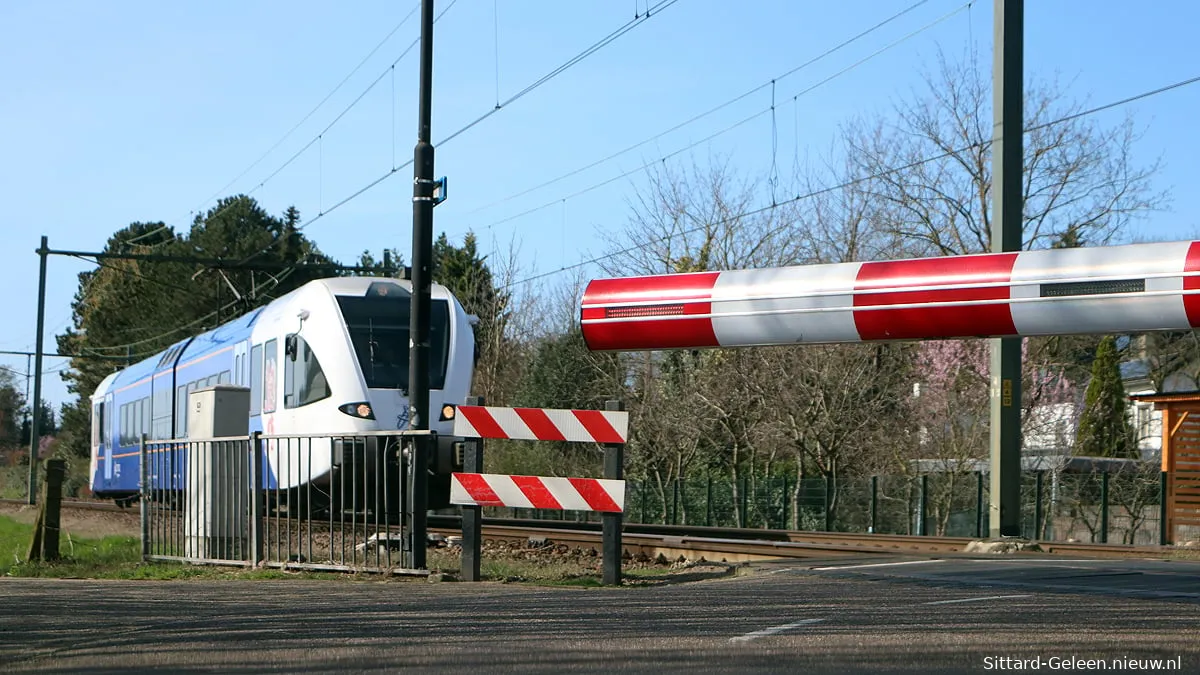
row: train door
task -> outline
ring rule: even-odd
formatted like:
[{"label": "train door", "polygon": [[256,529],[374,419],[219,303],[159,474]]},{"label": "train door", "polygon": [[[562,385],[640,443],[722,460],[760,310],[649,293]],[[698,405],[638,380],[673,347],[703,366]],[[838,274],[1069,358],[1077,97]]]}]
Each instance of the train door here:
[{"label": "train door", "polygon": [[115,441],[113,434],[113,420],[117,413],[113,403],[114,399],[113,394],[109,393],[103,398],[103,416],[102,420],[103,428],[101,432],[101,440],[104,459],[104,478],[106,487],[113,477],[113,448]]}]

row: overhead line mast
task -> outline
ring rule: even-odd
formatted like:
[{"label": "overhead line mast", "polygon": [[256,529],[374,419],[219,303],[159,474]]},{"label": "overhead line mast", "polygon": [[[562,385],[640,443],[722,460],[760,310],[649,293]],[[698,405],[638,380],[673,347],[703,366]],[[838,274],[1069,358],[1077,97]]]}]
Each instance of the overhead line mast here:
[{"label": "overhead line mast", "polygon": [[[446,180],[434,181],[434,148],[431,142],[431,103],[434,11],[433,0],[422,0],[418,130],[418,140],[414,150],[413,212],[412,231],[412,298],[410,315],[409,366],[409,424],[412,431],[429,431],[430,386],[429,374],[433,207],[445,199]],[[409,518],[409,567],[416,569],[425,568],[426,483],[422,480],[432,448],[428,437],[415,434],[411,448],[411,478]]]}]

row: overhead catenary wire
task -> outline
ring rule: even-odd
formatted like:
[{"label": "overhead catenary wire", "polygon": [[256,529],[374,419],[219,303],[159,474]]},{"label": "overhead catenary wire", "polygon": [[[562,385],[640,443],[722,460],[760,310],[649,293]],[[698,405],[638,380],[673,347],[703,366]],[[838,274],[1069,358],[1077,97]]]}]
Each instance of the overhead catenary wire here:
[{"label": "overhead catenary wire", "polygon": [[[628,153],[681,129],[747,98],[798,72],[819,62],[891,23],[928,2],[930,0],[921,0],[847,39],[759,85],[716,106],[683,121],[665,130],[581,167],[534,186],[465,212],[461,216],[467,216],[496,206],[557,183]],[[963,6],[968,7],[970,2]]]},{"label": "overhead catenary wire", "polygon": [[403,19],[392,28],[383,39],[378,42],[338,84],[315,105],[309,112],[294,125],[277,141],[243,171],[194,209],[196,213],[200,213],[204,206],[223,193],[257,166],[290,137],[338,92],[417,12],[421,5],[418,1]]},{"label": "overhead catenary wire", "polygon": [[[102,351],[121,351],[145,344],[151,344],[180,333],[213,319],[227,310],[237,307],[241,301],[235,299],[192,321],[182,324],[157,335],[147,338],[118,345],[99,347],[90,347],[86,349],[94,354],[80,354],[79,357],[96,356],[109,358],[113,356],[101,354]],[[254,296],[268,296],[269,291],[275,288],[293,272],[294,268],[289,268],[278,276],[274,276],[252,289],[250,294]],[[159,350],[155,349],[151,351],[135,353],[131,356],[136,359],[144,358],[152,355]]]},{"label": "overhead catenary wire", "polygon": [[[403,52],[348,105],[340,111],[338,115],[317,134],[245,194],[249,196],[259,191],[269,182],[301,157],[314,145],[319,143],[323,136],[327,133],[393,70],[395,66],[419,44],[419,38],[415,38]],[[439,20],[456,4],[457,0],[452,0],[435,18],[435,23]],[[216,218],[225,212],[234,203],[232,202],[214,213],[208,218]],[[273,246],[280,238],[276,238],[269,246]],[[391,169],[394,173],[399,167]]]},{"label": "overhead catenary wire", "polygon": [[[679,1],[677,0],[661,0],[639,18],[628,22],[583,50],[507,99],[498,106],[484,113],[440,140],[435,145],[440,147],[474,127],[493,115],[547,83],[639,25],[648,21],[653,16]],[[294,229],[298,232],[310,226],[383,182],[401,170],[411,166],[414,161],[410,159],[403,163],[392,168],[316,215],[303,222]],[[260,251],[247,257],[243,263],[267,252],[281,241],[281,236],[277,236]]]},{"label": "overhead catenary wire", "polygon": [[[701,145],[773,112],[774,102],[772,104],[720,130],[655,159],[648,161],[633,169],[628,170],[565,196],[559,197],[516,214],[491,222],[479,230],[487,230],[553,206],[563,199],[573,199],[664,162],[691,149]],[[968,8],[970,3],[966,3],[929,23],[893,41],[845,67],[792,95],[793,105],[801,97],[842,76],[893,48],[940,24]],[[565,178],[597,165],[607,160],[601,160],[559,178]],[[773,86],[772,81],[756,88],[751,93]],[[542,185],[548,185],[560,179],[555,179]],[[520,194],[525,194],[538,188],[532,188]],[[658,135],[640,144],[655,140]],[[669,133],[680,125],[658,136]],[[610,159],[625,151],[609,156]],[[745,95],[734,100],[741,100]]]},{"label": "overhead catenary wire", "polygon": [[[358,63],[354,68],[305,115],[254,161],[226,184],[199,204],[191,213],[200,213],[207,204],[225,192],[259,165],[288,139],[332,98],[416,13],[420,6],[419,1],[401,21],[394,26]],[[140,235],[128,243],[134,243],[169,227],[169,225]]]},{"label": "overhead catenary wire", "polygon": [[[926,164],[948,158],[967,151],[991,145],[1003,137],[995,137],[982,141],[969,144],[891,168],[798,195],[783,201],[762,206],[712,222],[661,237],[655,237],[648,241],[605,254],[560,267],[554,270],[537,274],[507,284],[500,290],[507,291],[519,286],[568,271],[578,269],[636,251],[678,236],[684,236],[702,231],[706,228],[725,224],[773,210],[783,206],[881,178]],[[1026,127],[1022,133],[1029,133],[1105,111],[1200,82],[1199,75],[1074,113],[1039,124]]]}]

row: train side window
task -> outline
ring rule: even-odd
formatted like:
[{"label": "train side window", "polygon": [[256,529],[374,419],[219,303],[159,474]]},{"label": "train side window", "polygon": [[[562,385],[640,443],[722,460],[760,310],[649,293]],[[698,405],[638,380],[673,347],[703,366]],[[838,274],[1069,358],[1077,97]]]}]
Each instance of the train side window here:
[{"label": "train side window", "polygon": [[127,435],[127,441],[126,445],[133,445],[136,441],[140,427],[140,417],[141,410],[140,401],[135,401],[129,404],[130,408],[130,423]]},{"label": "train side window", "polygon": [[118,445],[123,446],[128,445],[128,433],[131,423],[131,411],[129,403],[120,405],[120,427],[118,431]]},{"label": "train side window", "polygon": [[231,371],[226,370],[219,373],[217,383],[220,384],[226,384],[230,383]]},{"label": "train side window", "polygon": [[93,407],[92,430],[92,444],[95,448],[101,445],[102,433],[104,426],[104,403],[100,402]]},{"label": "train side window", "polygon": [[313,350],[302,337],[296,335],[288,336],[289,354],[284,363],[285,379],[284,387],[285,395],[284,403],[286,408],[295,408],[304,406],[329,397],[331,393],[327,380]]},{"label": "train side window", "polygon": [[262,409],[263,413],[271,413],[276,410],[277,384],[277,340],[273,339],[266,342],[264,346],[263,385]]},{"label": "train side window", "polygon": [[250,387],[251,391],[250,400],[250,413],[252,416],[261,414],[262,392],[262,345],[256,345],[252,347],[250,354]]}]

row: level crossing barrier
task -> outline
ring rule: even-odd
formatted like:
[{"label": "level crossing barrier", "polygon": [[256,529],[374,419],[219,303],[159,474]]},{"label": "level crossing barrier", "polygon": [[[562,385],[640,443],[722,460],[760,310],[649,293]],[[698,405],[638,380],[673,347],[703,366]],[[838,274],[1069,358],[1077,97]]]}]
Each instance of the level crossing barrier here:
[{"label": "level crossing barrier", "polygon": [[[606,585],[619,585],[621,581],[621,535],[625,497],[623,474],[624,445],[628,435],[628,415],[619,401],[608,401],[604,411],[588,410],[486,407],[480,397],[472,397],[454,411],[454,435],[470,439],[464,449],[464,472],[452,474],[450,502],[463,506],[462,578],[466,581],[480,581],[481,511],[482,506],[500,506],[593,511],[600,512],[602,521],[602,582]],[[597,443],[604,445],[604,479],[525,476],[483,473],[483,438],[522,440]]]}]

